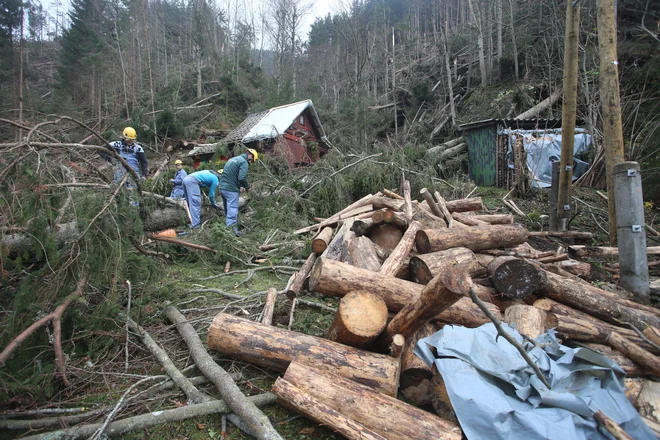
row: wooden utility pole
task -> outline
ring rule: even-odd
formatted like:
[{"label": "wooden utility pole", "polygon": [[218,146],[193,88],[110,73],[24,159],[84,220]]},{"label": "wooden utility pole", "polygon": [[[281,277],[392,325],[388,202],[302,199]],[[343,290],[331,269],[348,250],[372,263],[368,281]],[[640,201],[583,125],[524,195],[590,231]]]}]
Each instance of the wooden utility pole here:
[{"label": "wooden utility pole", "polygon": [[614,0],[597,0],[597,19],[600,62],[599,73],[601,102],[602,106],[604,147],[605,151],[608,200],[609,234],[611,244],[615,244],[617,228],[615,199],[614,194],[614,168],[616,164],[624,161],[624,151],[622,127],[617,56],[617,43]]},{"label": "wooden utility pole", "polygon": [[564,63],[563,98],[562,113],[562,146],[560,162],[560,172],[557,205],[558,230],[565,230],[567,221],[570,214],[570,207],[572,187],[574,139],[576,116],[578,55],[580,9],[579,0],[567,3]]}]

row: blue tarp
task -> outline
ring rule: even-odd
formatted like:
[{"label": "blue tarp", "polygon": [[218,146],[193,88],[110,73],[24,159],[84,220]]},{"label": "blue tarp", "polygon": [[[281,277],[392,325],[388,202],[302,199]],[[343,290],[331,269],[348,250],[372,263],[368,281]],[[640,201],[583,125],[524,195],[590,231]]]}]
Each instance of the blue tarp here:
[{"label": "blue tarp", "polygon": [[546,388],[513,345],[501,337],[497,339],[497,331],[493,324],[486,324],[476,329],[448,325],[435,334],[418,342],[414,352],[429,365],[435,364],[443,379],[454,410],[464,432],[468,439],[534,440],[539,439],[613,439],[611,435],[600,429],[592,416],[598,409],[617,423],[634,439],[657,439],[624,395],[623,378],[625,374],[617,364],[605,357],[585,348],[570,348],[559,344],[552,330],[536,339],[536,346],[522,338],[516,331],[504,324],[505,329],[519,341],[549,379],[551,390]]}]

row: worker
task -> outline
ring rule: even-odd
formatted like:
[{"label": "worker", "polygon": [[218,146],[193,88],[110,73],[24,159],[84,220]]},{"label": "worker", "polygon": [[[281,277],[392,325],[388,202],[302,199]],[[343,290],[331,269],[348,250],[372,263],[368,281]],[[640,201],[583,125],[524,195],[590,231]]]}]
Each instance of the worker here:
[{"label": "worker", "polygon": [[189,174],[183,179],[184,197],[188,205],[191,223],[191,229],[199,229],[200,225],[201,209],[201,203],[202,199],[201,192],[201,187],[209,187],[209,199],[214,209],[219,209],[215,199],[215,191],[218,186],[221,173],[211,170],[203,170]]},{"label": "worker", "polygon": [[175,163],[176,172],[174,178],[169,180],[170,184],[174,186],[170,196],[172,198],[180,198],[184,197],[184,192],[183,179],[187,176],[187,172],[183,169],[182,160],[176,160]]},{"label": "worker", "polygon": [[[148,173],[148,164],[146,155],[143,148],[136,143],[137,134],[135,129],[131,127],[126,127],[123,131],[121,140],[113,142],[104,146],[107,150],[114,151],[120,155],[137,174],[140,180],[145,180]],[[114,183],[119,183],[123,178],[126,171],[121,163],[115,168],[114,179]],[[113,156],[106,153],[101,153],[102,157],[110,163],[112,160]],[[130,187],[130,183],[127,182],[127,186]]]},{"label": "worker", "polygon": [[220,181],[220,190],[223,201],[223,205],[226,217],[226,226],[232,228],[236,236],[240,235],[237,224],[238,220],[239,198],[241,190],[250,191],[250,186],[247,179],[249,164],[254,163],[258,158],[258,154],[256,150],[252,149],[247,149],[244,154],[232,158],[225,164]]}]

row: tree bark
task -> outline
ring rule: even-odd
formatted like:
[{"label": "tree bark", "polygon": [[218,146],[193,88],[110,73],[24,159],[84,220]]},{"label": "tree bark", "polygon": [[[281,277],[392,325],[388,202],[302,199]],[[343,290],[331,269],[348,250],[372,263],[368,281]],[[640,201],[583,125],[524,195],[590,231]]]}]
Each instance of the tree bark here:
[{"label": "tree bark", "polygon": [[388,258],[380,268],[379,273],[384,276],[395,276],[400,268],[408,257],[414,246],[416,233],[421,229],[421,222],[413,221],[410,225],[401,239]]},{"label": "tree bark", "polygon": [[361,350],[324,339],[254,322],[227,314],[221,313],[216,316],[209,329],[208,340],[209,348],[237,359],[257,366],[281,372],[285,371],[291,362],[295,359],[306,364],[313,365],[328,369],[351,380],[368,385],[388,395],[395,395],[398,386],[399,364],[397,360],[390,357]]},{"label": "tree bark", "polygon": [[367,237],[362,236],[353,238],[349,241],[344,243],[344,247],[340,261],[354,266],[374,272],[378,272],[381,268],[381,263],[376,250],[376,245]]},{"label": "tree bark", "polygon": [[370,239],[377,245],[386,250],[390,251],[394,250],[402,238],[403,234],[397,227],[389,224],[379,224],[373,228],[370,235]]},{"label": "tree bark", "polygon": [[430,400],[434,410],[438,416],[447,420],[458,423],[456,416],[443,379],[441,374],[435,374],[432,379],[429,388]]},{"label": "tree bark", "polygon": [[[480,326],[491,322],[489,318],[481,311],[477,305],[472,302],[470,298],[462,298],[449,308],[433,318],[433,322],[438,326],[438,323],[445,324],[461,325],[470,328],[476,328]],[[495,304],[485,303],[492,314],[501,319],[501,313],[499,308]]]},{"label": "tree bark", "polygon": [[412,280],[423,285],[427,284],[445,268],[447,260],[453,264],[462,267],[468,273],[473,274],[473,271],[478,268],[475,254],[469,249],[462,247],[458,247],[447,250],[414,256],[410,260],[410,272]]},{"label": "tree bark", "polygon": [[448,229],[422,230],[417,233],[416,240],[416,244],[418,252],[423,253],[435,252],[456,247],[465,247],[473,251],[515,246],[526,241],[528,236],[528,232],[524,227],[516,225],[495,225],[491,226],[478,226],[462,229]]},{"label": "tree bark", "polygon": [[321,402],[309,393],[305,392],[282,378],[277,379],[271,391],[278,397],[278,403],[311,419],[321,424],[329,427],[348,439],[353,440],[386,440],[386,438],[363,426],[344,414],[341,410],[336,410],[326,404]]},{"label": "tree bark", "polygon": [[439,272],[424,288],[416,301],[407,305],[392,319],[383,333],[380,340],[382,346],[388,346],[396,333],[408,338],[419,328],[432,318],[439,314],[467,295],[472,284],[472,280],[464,269],[454,265],[451,261],[447,261],[444,267]]},{"label": "tree bark", "polygon": [[453,219],[462,223],[469,226],[486,226],[491,223],[478,219],[473,216],[468,215],[461,213],[455,212],[451,214]]},{"label": "tree bark", "polygon": [[506,309],[504,319],[505,322],[510,325],[515,324],[515,328],[520,334],[533,339],[546,332],[546,313],[542,310],[536,308],[532,306],[524,305],[514,305]]},{"label": "tree bark", "polygon": [[355,220],[349,219],[344,222],[326,249],[320,256],[323,257],[334,260],[340,260],[341,258],[342,250],[345,242],[349,242],[352,238],[354,234],[351,229]]},{"label": "tree bark", "polygon": [[436,416],[391,397],[375,392],[371,388],[344,378],[333,372],[327,372],[297,361],[291,363],[283,379],[298,388],[303,392],[316,398],[336,411],[346,414],[350,414],[354,421],[389,439],[418,439],[459,440],[461,436],[460,428]]},{"label": "tree bark", "polygon": [[406,222],[409,223],[412,221],[413,213],[412,203],[411,196],[411,188],[409,180],[404,180],[403,184],[403,188],[404,200],[405,202],[402,208]]},{"label": "tree bark", "polygon": [[589,240],[593,238],[593,234],[591,232],[575,231],[533,231],[529,233],[529,236],[534,237],[552,237],[568,239],[574,239]]},{"label": "tree bark", "polygon": [[475,211],[484,210],[485,208],[481,197],[461,199],[446,202],[446,205],[450,213],[456,212],[460,212]]},{"label": "tree bark", "polygon": [[503,256],[495,259],[488,265],[487,269],[488,275],[492,281],[495,288],[501,295],[507,298],[519,299],[523,299],[529,296],[547,284],[547,277],[544,271],[538,267],[524,260],[515,257]]},{"label": "tree bark", "polygon": [[440,161],[445,161],[449,159],[457,156],[468,151],[468,147],[467,143],[462,143],[454,147],[446,149],[437,155],[437,159]]},{"label": "tree bark", "polygon": [[472,218],[476,220],[480,220],[492,225],[499,224],[513,224],[514,220],[513,215],[509,214],[489,214],[487,215],[473,215]]},{"label": "tree bark", "polygon": [[327,333],[326,338],[332,341],[358,348],[367,348],[376,339],[386,326],[388,313],[386,304],[380,297],[367,291],[354,291],[349,293],[342,298],[338,309]]},{"label": "tree bark", "polygon": [[273,288],[269,288],[265,305],[263,311],[262,316],[261,323],[265,325],[271,325],[274,311],[274,308],[277,296],[277,289]]},{"label": "tree bark", "polygon": [[610,334],[607,340],[608,344],[613,348],[619,351],[647,370],[652,374],[656,376],[660,376],[660,361],[657,357],[615,332]]},{"label": "tree bark", "polygon": [[188,346],[191,354],[199,370],[213,382],[234,413],[244,421],[258,438],[267,439],[282,439],[272,426],[269,420],[251,401],[246,398],[228,373],[217,364],[207,352],[195,330],[182,314],[174,306],[168,306],[165,310],[166,315],[175,325]]},{"label": "tree bark", "polygon": [[418,406],[431,404],[429,393],[430,383],[434,375],[432,368],[416,355],[414,354],[414,350],[419,340],[430,336],[436,332],[435,326],[430,323],[427,323],[421,327],[410,337],[406,341],[405,347],[401,359],[401,371],[399,391],[410,401]]},{"label": "tree bark", "polygon": [[576,283],[569,279],[547,272],[548,281],[547,285],[539,291],[540,294],[600,318],[611,323],[625,322],[634,326],[642,331],[649,325],[660,329],[660,318],[641,310],[628,307],[603,295],[597,294],[600,289],[590,288],[580,283]]},{"label": "tree bark", "polygon": [[308,277],[316,260],[316,255],[313,251],[307,259],[299,271],[294,275],[294,279],[290,284],[286,292],[287,298],[291,299],[291,300],[297,297],[302,289],[305,281]]},{"label": "tree bark", "polygon": [[324,252],[331,240],[333,233],[333,228],[329,227],[325,227],[312,241],[312,249],[316,254],[320,254]]},{"label": "tree bark", "polygon": [[[398,228],[403,231],[407,230],[408,226],[413,220],[408,221],[403,213],[393,211],[388,209],[388,210],[383,211],[383,222],[394,225]],[[414,214],[411,214],[411,220],[412,218]]]},{"label": "tree bark", "polygon": [[592,268],[591,264],[584,262],[573,260],[566,261],[562,261],[558,263],[558,267],[563,270],[573,275],[586,279],[591,275]]},{"label": "tree bark", "polygon": [[[447,222],[449,228],[453,227],[452,226],[453,219],[446,209],[443,211],[439,205],[434,199],[431,192],[425,188],[420,189],[420,193],[423,197],[430,208],[432,213],[438,217],[441,218]],[[446,204],[444,207],[446,208]]]},{"label": "tree bark", "polygon": [[441,218],[436,216],[429,211],[420,207],[421,208],[417,209],[413,216],[413,220],[418,221],[423,225],[423,229],[440,229],[447,228],[446,222]]}]

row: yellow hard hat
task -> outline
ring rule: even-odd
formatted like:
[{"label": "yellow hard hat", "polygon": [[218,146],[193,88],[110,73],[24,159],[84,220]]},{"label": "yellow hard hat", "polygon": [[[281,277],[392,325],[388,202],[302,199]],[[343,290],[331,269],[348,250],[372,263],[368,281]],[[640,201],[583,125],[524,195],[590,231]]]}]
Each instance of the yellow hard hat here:
[{"label": "yellow hard hat", "polygon": [[136,140],[137,136],[136,131],[134,128],[130,127],[126,127],[123,131],[122,136],[127,139]]},{"label": "yellow hard hat", "polygon": [[175,165],[182,165],[182,161],[180,160],[176,160],[175,163]]},{"label": "yellow hard hat", "polygon": [[259,160],[259,156],[256,150],[254,149],[247,149],[246,151],[253,155],[254,161],[255,161]]}]

